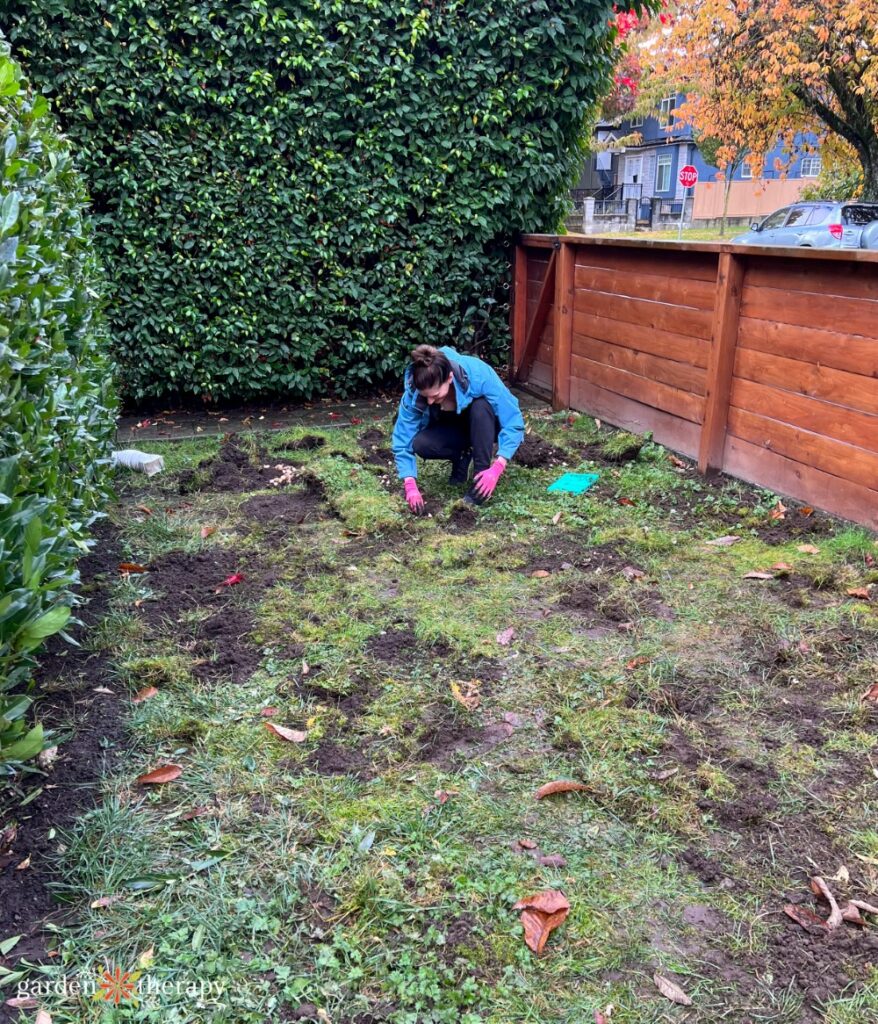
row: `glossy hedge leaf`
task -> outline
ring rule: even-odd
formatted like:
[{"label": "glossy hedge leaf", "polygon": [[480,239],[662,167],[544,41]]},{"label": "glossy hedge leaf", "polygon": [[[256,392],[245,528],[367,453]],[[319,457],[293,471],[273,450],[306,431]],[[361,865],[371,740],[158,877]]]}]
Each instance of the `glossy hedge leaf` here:
[{"label": "glossy hedge leaf", "polygon": [[5,0],[5,23],[16,52],[41,90],[48,94],[79,155],[93,199],[97,239],[110,280],[108,310],[121,390],[134,399],[183,395],[210,399],[343,393],[399,372],[411,347],[420,342],[447,343],[500,359],[508,347],[509,247],[519,231],[555,230],[564,217],[567,189],[577,177],[595,103],[610,88],[615,60],[612,2],[459,0],[407,5],[381,0],[236,0],[154,0],[145,18],[143,0],[116,0],[106,5],[52,0],[50,16],[36,0]]}]

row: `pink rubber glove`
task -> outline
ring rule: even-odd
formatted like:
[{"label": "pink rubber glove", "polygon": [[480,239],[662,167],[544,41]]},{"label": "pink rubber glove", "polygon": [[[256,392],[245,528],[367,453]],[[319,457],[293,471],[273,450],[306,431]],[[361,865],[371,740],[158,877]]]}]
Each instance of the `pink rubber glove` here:
[{"label": "pink rubber glove", "polygon": [[412,512],[418,514],[423,511],[425,507],[425,503],[415,479],[410,477],[404,479],[404,484],[405,498]]},{"label": "pink rubber glove", "polygon": [[504,459],[498,457],[489,468],[475,475],[474,480],[474,488],[477,494],[484,499],[489,498],[493,493],[502,474],[506,467],[506,463]]}]

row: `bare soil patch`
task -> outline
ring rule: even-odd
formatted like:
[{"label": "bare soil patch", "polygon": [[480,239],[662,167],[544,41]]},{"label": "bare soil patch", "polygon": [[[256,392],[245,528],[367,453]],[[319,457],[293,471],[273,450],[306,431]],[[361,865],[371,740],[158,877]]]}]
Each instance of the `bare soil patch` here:
[{"label": "bare soil patch", "polygon": [[237,492],[267,489],[273,486],[287,486],[286,484],[272,485],[271,481],[280,477],[284,468],[293,470],[299,465],[295,462],[283,461],[262,451],[258,453],[256,463],[252,459],[250,453],[232,436],[224,444],[216,457],[202,462],[194,469],[185,471],[178,476],[178,486],[180,494],[188,494],[194,491]]},{"label": "bare soil patch", "polygon": [[524,440],[516,452],[514,461],[529,469],[547,468],[557,466],[569,460],[568,452],[546,441],[535,434],[527,434]]}]

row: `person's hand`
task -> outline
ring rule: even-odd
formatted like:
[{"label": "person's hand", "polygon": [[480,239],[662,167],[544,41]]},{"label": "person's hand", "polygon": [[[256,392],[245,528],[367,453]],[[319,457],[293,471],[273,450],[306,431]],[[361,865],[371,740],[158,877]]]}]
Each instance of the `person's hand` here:
[{"label": "person's hand", "polygon": [[483,499],[489,498],[493,493],[502,474],[506,467],[506,463],[505,459],[498,457],[489,468],[475,475],[473,483],[475,492]]},{"label": "person's hand", "polygon": [[419,515],[425,509],[425,503],[414,477],[409,477],[404,479],[404,486],[405,498],[412,512]]}]

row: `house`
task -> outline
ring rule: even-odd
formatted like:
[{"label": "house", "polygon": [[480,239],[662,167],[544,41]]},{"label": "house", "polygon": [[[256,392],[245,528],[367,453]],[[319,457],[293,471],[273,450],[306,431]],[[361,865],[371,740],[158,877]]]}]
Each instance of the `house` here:
[{"label": "house", "polygon": [[[723,172],[704,161],[693,139],[691,127],[675,122],[675,109],[685,101],[685,93],[664,97],[653,114],[639,117],[634,115],[615,123],[599,122],[594,137],[604,143],[624,139],[617,149],[591,154],[573,194],[576,229],[595,230],[677,226],[682,215],[684,226],[708,226],[722,218],[725,184]],[[780,141],[765,157],[761,177],[754,179],[746,161],[733,172],[727,216],[729,223],[747,223],[797,199],[808,182],[820,173],[819,146],[815,137],[797,136],[793,161]],[[684,189],[679,180],[679,170],[688,163],[698,170],[698,182],[693,189]],[[576,222],[577,212],[583,223]],[[586,199],[595,201],[587,207]]]}]

